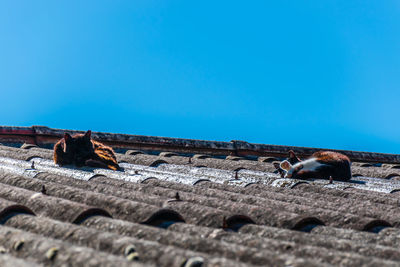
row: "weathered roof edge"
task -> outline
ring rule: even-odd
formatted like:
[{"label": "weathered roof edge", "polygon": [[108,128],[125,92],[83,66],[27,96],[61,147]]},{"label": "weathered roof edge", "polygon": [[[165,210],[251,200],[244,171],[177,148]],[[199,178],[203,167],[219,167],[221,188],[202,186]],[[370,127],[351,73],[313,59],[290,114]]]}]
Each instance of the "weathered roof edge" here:
[{"label": "weathered roof edge", "polygon": [[[400,163],[400,154],[393,154],[366,152],[333,149],[287,146],[249,143],[244,141],[233,140],[229,142],[217,141],[210,141],[190,139],[149,136],[122,134],[118,134],[98,132],[93,132],[92,135],[95,139],[117,148],[152,150],[161,151],[159,150],[187,153],[201,153],[213,155],[262,156],[286,157],[289,150],[293,150],[301,157],[306,157],[319,150],[329,150],[343,153],[350,157],[351,161],[369,162],[390,163],[395,164]],[[72,130],[54,129],[44,126],[19,127],[7,126],[0,126],[0,142],[10,142],[34,144],[40,146],[54,144],[66,132],[73,134],[84,132]]]}]

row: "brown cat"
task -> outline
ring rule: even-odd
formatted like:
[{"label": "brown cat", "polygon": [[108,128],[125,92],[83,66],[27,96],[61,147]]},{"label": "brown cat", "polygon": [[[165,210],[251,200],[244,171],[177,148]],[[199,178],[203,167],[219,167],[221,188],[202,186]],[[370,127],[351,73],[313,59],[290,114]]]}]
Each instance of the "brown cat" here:
[{"label": "brown cat", "polygon": [[116,157],[112,148],[104,145],[101,143],[91,139],[91,131],[89,130],[84,134],[76,134],[72,136],[67,133],[64,134],[64,138],[60,139],[54,146],[54,162],[59,165],[73,164],[79,167],[84,166],[107,168],[113,170],[122,170],[116,161]]}]

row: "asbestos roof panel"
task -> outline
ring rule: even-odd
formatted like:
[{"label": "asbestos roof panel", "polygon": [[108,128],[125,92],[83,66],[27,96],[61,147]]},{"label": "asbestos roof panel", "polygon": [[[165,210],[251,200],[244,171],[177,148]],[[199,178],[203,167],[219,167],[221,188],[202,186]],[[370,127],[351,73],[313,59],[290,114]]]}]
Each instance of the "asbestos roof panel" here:
[{"label": "asbestos roof panel", "polygon": [[101,252],[85,247],[74,246],[64,241],[52,239],[17,229],[5,226],[1,226],[0,229],[0,240],[2,245],[13,257],[22,258],[31,261],[36,264],[53,265],[66,265],[75,266],[79,265],[92,266],[114,266],[112,265],[125,266],[143,266],[143,264],[138,263],[134,264],[128,261],[124,258]]},{"label": "asbestos roof panel", "polygon": [[[124,171],[114,171],[87,167],[79,168],[72,166],[59,167],[52,162],[52,147],[43,143],[16,145],[18,140],[26,142],[28,134],[39,140],[54,143],[63,132],[47,128],[35,127],[26,129],[14,128],[0,128],[0,139],[6,134],[13,146],[0,146],[0,220],[4,237],[4,257],[12,262],[56,265],[85,263],[94,265],[183,266],[201,262],[206,266],[328,266],[332,265],[397,266],[400,260],[398,249],[400,237],[399,195],[395,193],[400,187],[395,166],[399,163],[396,155],[351,152],[347,154],[367,160],[353,163],[351,182],[345,182],[311,179],[307,181],[281,178],[272,162],[281,160],[286,147],[252,144],[240,141],[221,142],[97,133],[93,135],[108,144],[117,144],[117,158]],[[298,148],[306,154],[314,149]],[[254,157],[262,151],[262,157]]]}]

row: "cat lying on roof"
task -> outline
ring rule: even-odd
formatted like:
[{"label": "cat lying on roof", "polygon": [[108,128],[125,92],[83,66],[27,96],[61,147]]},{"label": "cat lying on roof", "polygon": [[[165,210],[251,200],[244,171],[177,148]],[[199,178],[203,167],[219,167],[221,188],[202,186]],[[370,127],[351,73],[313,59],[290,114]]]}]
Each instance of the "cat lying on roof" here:
[{"label": "cat lying on roof", "polygon": [[328,179],[331,177],[335,180],[347,181],[351,179],[351,163],[349,158],[345,155],[336,152],[328,151],[320,151],[315,153],[309,158],[303,161],[302,161],[295,155],[293,151],[289,151],[289,158],[281,162],[279,166],[275,166],[278,170],[278,167],[285,171],[284,178],[293,178],[304,179],[311,178]]},{"label": "cat lying on roof", "polygon": [[54,146],[54,162],[61,166],[69,164],[73,164],[79,167],[84,166],[107,168],[113,170],[121,170],[121,169],[117,162],[116,157],[112,148],[104,145],[101,143],[91,139],[91,131],[89,130],[84,134],[76,134],[72,136],[67,133],[64,134],[64,138],[60,139]]}]

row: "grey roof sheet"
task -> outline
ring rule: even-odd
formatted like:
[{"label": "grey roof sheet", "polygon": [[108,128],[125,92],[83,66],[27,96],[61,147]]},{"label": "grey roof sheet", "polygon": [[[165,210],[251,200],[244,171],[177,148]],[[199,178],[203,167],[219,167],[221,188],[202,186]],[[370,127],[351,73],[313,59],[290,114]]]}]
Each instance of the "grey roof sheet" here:
[{"label": "grey roof sheet", "polygon": [[[355,266],[398,266],[400,259],[398,248],[400,241],[400,218],[399,195],[393,192],[400,189],[400,182],[394,179],[399,173],[395,162],[391,163],[386,160],[385,164],[356,162],[352,167],[353,177],[350,182],[333,182],[311,179],[307,181],[280,178],[272,163],[280,159],[273,154],[257,158],[192,154],[164,151],[121,150],[116,156],[124,172],[90,168],[58,167],[52,161],[52,150],[31,145],[14,146],[0,145],[0,199],[1,245],[0,264],[14,266],[36,265],[170,266],[195,266],[195,262],[203,262],[203,266],[327,266],[332,265]],[[194,145],[211,145],[200,141]],[[235,143],[237,147],[245,144]]]}]

